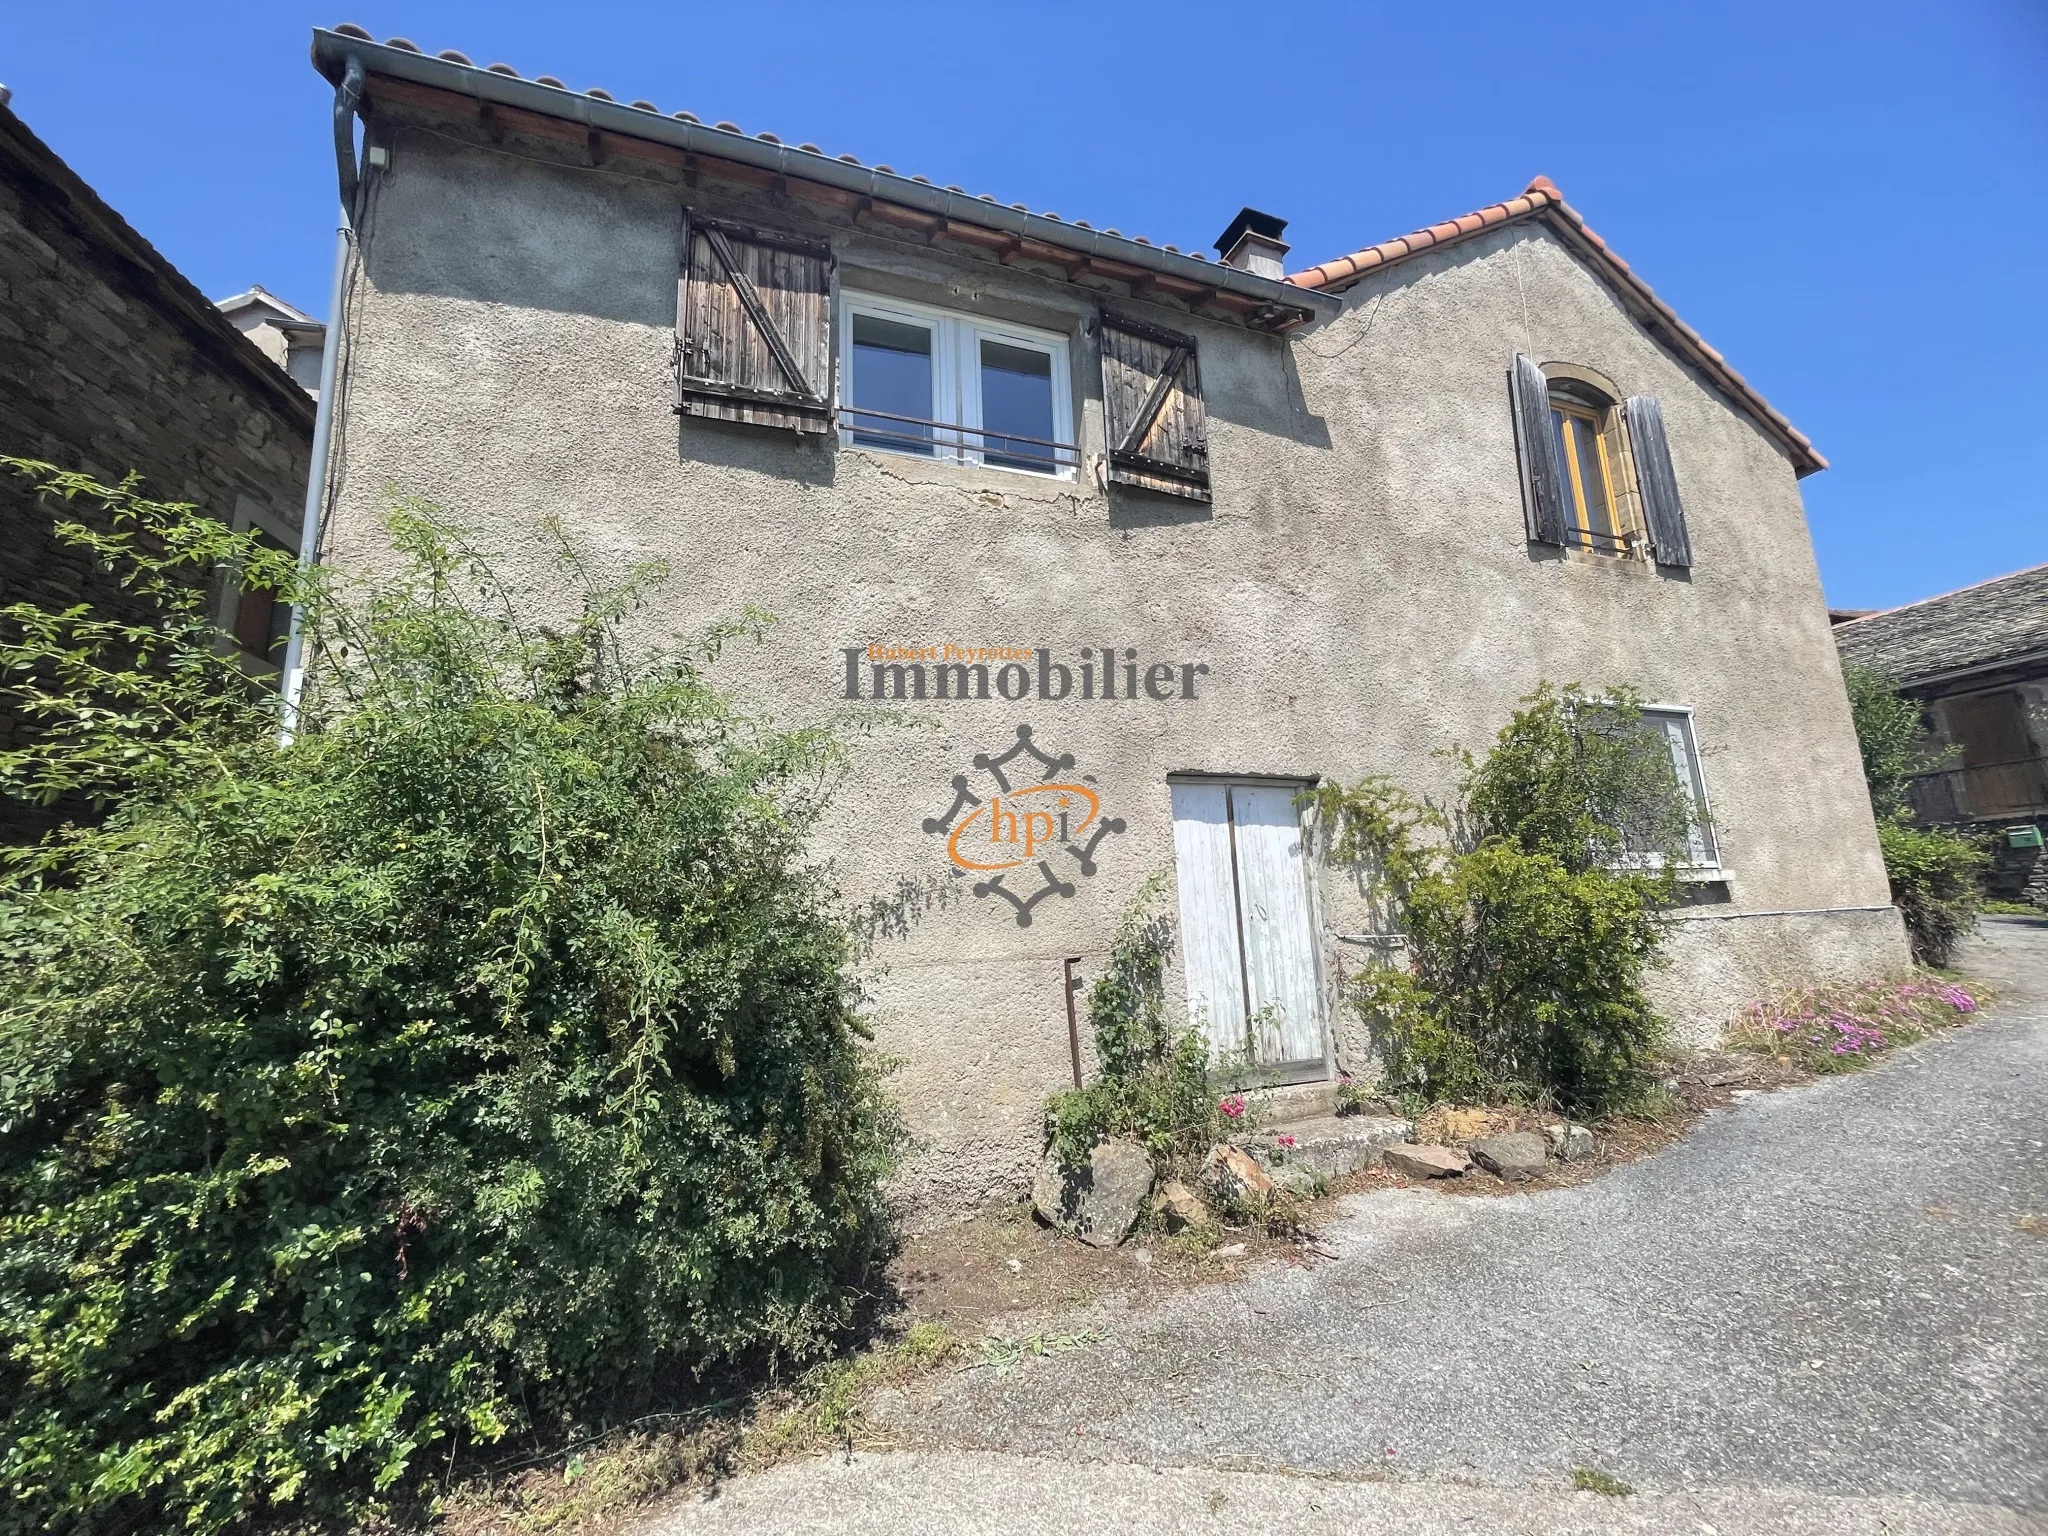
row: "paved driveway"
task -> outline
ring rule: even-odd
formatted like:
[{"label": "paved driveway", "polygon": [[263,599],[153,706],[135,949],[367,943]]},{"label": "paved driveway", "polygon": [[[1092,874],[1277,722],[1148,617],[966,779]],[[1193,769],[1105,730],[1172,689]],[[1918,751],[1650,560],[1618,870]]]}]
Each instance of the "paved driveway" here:
[{"label": "paved driveway", "polygon": [[[1352,1198],[1327,1233],[1340,1257],[1310,1270],[1275,1266],[1132,1315],[1105,1315],[1109,1338],[1087,1351],[946,1377],[885,1408],[914,1450],[784,1467],[666,1516],[647,1531],[1229,1530],[1256,1528],[1501,1531],[2048,1531],[2048,1134],[2048,923],[1993,919],[1966,959],[2005,999],[1991,1018],[1854,1077],[1757,1097],[1715,1114],[1675,1149],[1578,1188],[1489,1200],[1396,1191]],[[1562,1492],[1571,1467],[1594,1466],[1643,1490],[1628,1500]]]}]

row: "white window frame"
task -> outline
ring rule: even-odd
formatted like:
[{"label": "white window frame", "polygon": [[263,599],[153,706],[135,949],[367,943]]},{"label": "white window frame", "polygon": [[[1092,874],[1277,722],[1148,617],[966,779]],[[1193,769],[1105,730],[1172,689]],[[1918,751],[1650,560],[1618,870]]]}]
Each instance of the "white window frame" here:
[{"label": "white window frame", "polygon": [[[1057,333],[1004,323],[889,297],[841,290],[839,310],[839,381],[840,441],[842,448],[894,453],[931,462],[948,462],[1049,479],[1073,481],[1077,466],[1067,463],[1044,470],[987,462],[978,434],[982,425],[980,344],[984,339],[1046,354],[1050,357],[1053,433],[1062,443],[1077,443],[1067,337]],[[923,453],[906,444],[855,443],[855,429],[844,424],[847,413],[859,414],[853,399],[853,324],[856,314],[929,329],[932,334],[933,420],[970,430],[945,443],[943,428],[935,428],[932,452]]]},{"label": "white window frame", "polygon": [[1649,703],[1641,707],[1641,716],[1646,722],[1658,717],[1677,718],[1682,724],[1689,761],[1687,773],[1681,775],[1681,782],[1697,814],[1689,832],[1704,844],[1705,859],[1689,859],[1677,867],[1683,878],[1710,880],[1727,878],[1721,859],[1721,840],[1713,820],[1704,764],[1700,749],[1694,709],[1688,705],[1665,703]]}]

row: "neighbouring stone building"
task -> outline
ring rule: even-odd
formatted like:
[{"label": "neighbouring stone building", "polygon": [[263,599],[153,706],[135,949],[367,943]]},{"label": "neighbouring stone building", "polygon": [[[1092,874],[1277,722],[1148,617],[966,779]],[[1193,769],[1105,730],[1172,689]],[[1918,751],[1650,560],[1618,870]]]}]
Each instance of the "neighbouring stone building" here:
[{"label": "neighbouring stone building", "polygon": [[1986,837],[1994,851],[1991,894],[2010,901],[2024,897],[2048,907],[2048,722],[2048,565],[2041,565],[1931,598],[1854,618],[1835,627],[1835,638],[1845,661],[1882,672],[1905,696],[1922,702],[1931,744],[1944,754],[1943,766],[1917,776],[1912,788],[1914,812],[1923,824],[1958,826]]},{"label": "neighbouring stone building", "polygon": [[786,721],[882,702],[932,722],[863,736],[825,839],[845,892],[874,919],[871,1008],[921,1150],[906,1179],[933,1212],[1017,1192],[1039,1149],[1043,1095],[1070,1079],[1067,965],[1092,975],[1119,913],[1155,871],[1179,920],[1172,988],[1223,1051],[1248,1051],[1269,1080],[1311,1082],[1373,1067],[1368,1043],[1339,1002],[1343,977],[1391,954],[1357,880],[1307,854],[1296,796],[1319,778],[1388,774],[1425,793],[1447,787],[1446,747],[1483,747],[1539,681],[1635,686],[1703,813],[1658,995],[1688,1040],[1708,1041],[1740,1003],[1775,986],[1905,966],[1797,482],[1825,464],[1809,443],[1615,257],[1547,180],[1467,216],[1286,276],[1284,221],[1246,209],[1219,240],[1220,261],[679,113],[344,29],[315,33],[314,60],[366,124],[351,305],[330,332],[347,384],[324,548],[336,562],[377,570],[386,486],[436,499],[491,536],[498,570],[544,605],[570,604],[545,528],[559,516],[601,563],[662,558],[676,574],[648,640],[759,605],[780,618],[759,646],[727,649],[720,674]]},{"label": "neighbouring stone building", "polygon": [[217,301],[216,306],[236,328],[309,393],[318,396],[324,351],[325,324],[256,285],[245,292]]},{"label": "neighbouring stone building", "polygon": [[[5,106],[0,106],[0,452],[86,472],[109,484],[138,471],[153,498],[191,502],[238,527],[259,529],[285,547],[297,549],[314,417],[314,402]],[[83,601],[124,617],[145,612],[81,553],[53,538],[50,519],[12,475],[0,475],[0,604],[28,601],[53,610]],[[235,634],[255,670],[276,670],[285,614],[261,597],[244,602],[225,590],[217,598],[223,628]],[[0,840],[29,840],[80,806],[40,807],[0,798]],[[16,743],[24,724],[0,711],[0,745]]]}]

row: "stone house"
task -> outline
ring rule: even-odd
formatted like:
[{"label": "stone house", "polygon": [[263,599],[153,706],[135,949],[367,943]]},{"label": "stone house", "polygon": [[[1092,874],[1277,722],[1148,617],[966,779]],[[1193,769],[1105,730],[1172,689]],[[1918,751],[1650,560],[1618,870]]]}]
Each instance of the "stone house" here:
[{"label": "stone house", "polygon": [[336,339],[346,386],[325,555],[374,571],[386,485],[435,499],[490,535],[501,569],[545,603],[567,603],[543,529],[557,515],[604,561],[664,559],[675,573],[654,637],[758,605],[780,619],[759,646],[726,651],[721,674],[784,721],[883,704],[929,721],[862,737],[822,850],[872,929],[871,1008],[922,1151],[907,1181],[933,1212],[1015,1192],[1039,1150],[1041,1102],[1084,1064],[1069,1047],[1069,967],[1092,974],[1119,914],[1156,871],[1178,923],[1172,989],[1224,1052],[1248,1052],[1267,1081],[1316,1083],[1373,1065],[1342,980],[1390,955],[1357,880],[1306,852],[1296,796],[1319,778],[1388,774],[1421,792],[1447,787],[1446,747],[1483,747],[1539,681],[1635,686],[1702,813],[1658,996],[1686,1040],[1706,1042],[1740,1003],[1777,985],[1904,967],[1797,481],[1825,461],[1611,251],[1548,181],[1459,219],[1286,276],[1283,221],[1246,209],[1219,241],[1221,261],[758,134],[347,29],[315,33],[314,61],[364,120],[365,166],[343,151],[361,262]]},{"label": "stone house", "polygon": [[2003,899],[2026,897],[2048,907],[2048,859],[2041,851],[2048,825],[2048,565],[2041,565],[1952,592],[1844,621],[1833,632],[1844,661],[1882,672],[1907,697],[1922,702],[1931,744],[1946,757],[1941,767],[1919,775],[1911,788],[1916,818],[1924,824],[1958,826],[1988,838],[1995,855],[1990,890]]},{"label": "stone house", "polygon": [[216,307],[268,357],[311,395],[318,396],[324,350],[325,324],[257,285],[246,291],[217,301]]},{"label": "stone house", "polygon": [[[191,502],[240,528],[255,528],[290,550],[298,547],[314,419],[313,401],[5,106],[0,104],[0,452],[86,472],[111,485],[138,471],[150,497]],[[28,601],[52,610],[83,601],[127,619],[147,612],[80,552],[53,539],[50,518],[11,475],[0,476],[0,604]],[[262,597],[221,589],[216,598],[219,621],[236,639],[252,672],[277,672],[288,613]],[[31,840],[81,806],[42,807],[0,798],[0,841]],[[24,724],[0,711],[0,746],[17,744]]]}]

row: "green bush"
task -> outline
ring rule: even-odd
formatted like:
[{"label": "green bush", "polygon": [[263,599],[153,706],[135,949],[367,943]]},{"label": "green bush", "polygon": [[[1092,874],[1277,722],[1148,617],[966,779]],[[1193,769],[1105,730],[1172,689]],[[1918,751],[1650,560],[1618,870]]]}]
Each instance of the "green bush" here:
[{"label": "green bush", "polygon": [[1203,1154],[1218,1132],[1219,1112],[1211,1082],[1209,1044],[1199,1028],[1171,1023],[1166,1009],[1165,970],[1172,944],[1172,925],[1157,909],[1164,887],[1163,875],[1150,877],[1119,920],[1106,969],[1090,989],[1087,1012],[1097,1047],[1098,1074],[1088,1086],[1051,1095],[1046,1104],[1046,1139],[1068,1169],[1084,1166],[1098,1141],[1122,1135],[1143,1143],[1161,1165]]},{"label": "green bush", "polygon": [[1983,905],[1982,877],[1991,860],[1979,843],[1952,831],[1916,828],[1900,816],[1879,821],[1878,833],[1893,900],[1904,919],[1914,960],[1924,966],[1948,966],[1959,941],[1973,929]]},{"label": "green bush", "polygon": [[1878,669],[1852,663],[1844,665],[1843,675],[1873,809],[1881,821],[1910,811],[1910,784],[1914,776],[1942,767],[1953,754],[1930,748],[1920,705],[1901,696],[1892,677]]},{"label": "green bush", "polygon": [[1904,917],[1914,960],[1926,966],[1948,965],[1958,941],[1972,930],[1983,905],[1982,878],[1991,861],[1979,842],[1953,830],[1915,827],[1909,790],[1914,776],[1941,768],[1953,758],[1956,749],[1931,747],[1918,704],[1899,695],[1894,680],[1883,671],[1853,664],[1844,667],[1844,678],[1894,904]]},{"label": "green bush", "polygon": [[[15,463],[48,490],[105,506],[113,532],[61,531],[164,604],[153,630],[8,609],[0,662],[47,727],[36,747],[0,760],[16,793],[86,786],[113,807],[106,821],[12,860],[0,900],[0,1531],[223,1529],[245,1518],[342,1519],[417,1497],[473,1446],[628,1415],[717,1363],[815,1355],[845,1322],[879,1233],[879,1187],[896,1143],[848,983],[849,940],[803,850],[835,750],[825,734],[777,732],[718,694],[685,656],[626,661],[618,625],[656,577],[645,571],[549,630],[510,609],[487,568],[423,505],[393,514],[399,568],[366,596],[331,597],[196,513]],[[319,668],[294,740],[280,746],[273,705],[219,648],[190,568],[224,562],[304,603]]]},{"label": "green bush", "polygon": [[1426,1103],[1511,1097],[1598,1115],[1637,1097],[1663,1030],[1640,985],[1660,946],[1659,910],[1673,901],[1675,871],[1685,856],[1694,811],[1662,741],[1641,727],[1639,703],[1624,689],[1598,697],[1545,685],[1525,700],[1482,762],[1458,751],[1458,795],[1447,808],[1419,802],[1382,777],[1346,788],[1328,780],[1313,795],[1331,857],[1359,868],[1406,940],[1410,966],[1370,966],[1349,983],[1350,1002],[1377,1037],[1393,1091]]}]

